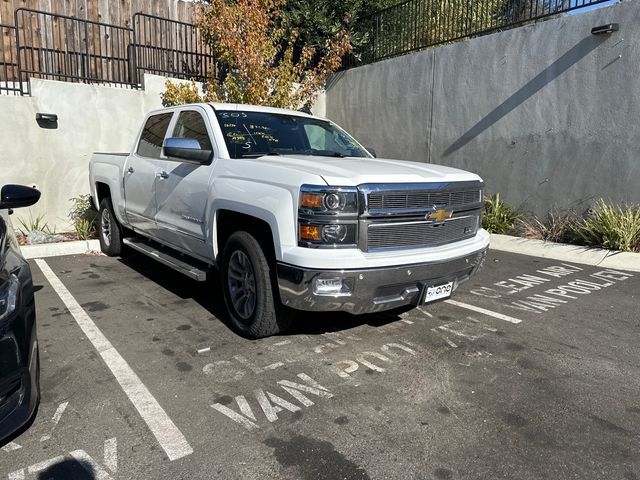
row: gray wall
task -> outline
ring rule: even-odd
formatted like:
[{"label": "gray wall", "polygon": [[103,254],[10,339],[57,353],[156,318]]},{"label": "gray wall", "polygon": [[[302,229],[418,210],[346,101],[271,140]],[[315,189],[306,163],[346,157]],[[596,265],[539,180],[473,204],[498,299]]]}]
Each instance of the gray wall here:
[{"label": "gray wall", "polygon": [[[583,209],[595,198],[602,197],[618,202],[640,202],[640,1],[630,0],[597,10],[549,20],[541,23],[396,58],[340,73],[331,80],[324,99],[326,115],[350,131],[363,143],[376,149],[379,156],[443,164],[477,172],[484,178],[489,193],[499,192],[511,203],[542,215],[551,207]],[[591,27],[617,21],[621,31],[609,35],[591,36]]]},{"label": "gray wall", "polygon": [[[31,97],[0,96],[0,184],[17,183],[36,186],[43,193],[40,202],[30,209],[16,209],[14,226],[19,227],[19,219],[44,215],[48,225],[59,232],[71,230],[67,216],[71,205],[70,198],[89,192],[88,165],[92,151],[128,152],[147,111],[162,107],[160,94],[164,89],[164,78],[145,74],[145,90],[136,90],[44,80],[31,80]],[[58,114],[58,129],[45,129],[38,126],[35,118],[37,112]]]}]

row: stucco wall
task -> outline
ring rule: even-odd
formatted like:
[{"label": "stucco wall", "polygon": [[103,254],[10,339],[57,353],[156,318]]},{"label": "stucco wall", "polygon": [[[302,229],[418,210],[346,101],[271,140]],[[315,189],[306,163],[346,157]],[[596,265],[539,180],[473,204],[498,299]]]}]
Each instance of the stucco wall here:
[{"label": "stucco wall", "polygon": [[[584,208],[597,196],[620,202],[640,202],[640,1],[631,0],[593,11],[565,16],[540,23],[404,56],[343,72],[333,78],[327,90],[325,102],[327,116],[351,131],[361,142],[376,149],[379,156],[445,164],[477,172],[485,179],[489,193],[499,192],[511,203],[542,215],[552,206]],[[609,35],[590,35],[591,27],[612,22],[620,23],[620,31]]]},{"label": "stucco wall", "polygon": [[[31,80],[32,97],[0,96],[0,184],[15,183],[35,186],[42,191],[41,201],[30,209],[16,209],[15,218],[44,215],[49,226],[60,231],[70,230],[67,217],[71,204],[69,198],[89,192],[88,163],[93,151],[122,152],[129,151],[143,118],[149,110],[162,107],[160,94],[164,89],[164,78],[145,74],[145,90],[131,90],[103,86],[76,84],[45,80]],[[39,113],[55,113],[58,117],[58,129],[45,129],[38,126],[35,115]]]}]

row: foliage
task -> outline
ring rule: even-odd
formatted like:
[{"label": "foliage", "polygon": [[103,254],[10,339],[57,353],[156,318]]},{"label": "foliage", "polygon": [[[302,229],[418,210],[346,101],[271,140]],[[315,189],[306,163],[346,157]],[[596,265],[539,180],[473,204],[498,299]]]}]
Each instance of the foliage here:
[{"label": "foliage", "polygon": [[640,206],[627,206],[621,207],[610,205],[601,199],[596,203],[594,208],[582,219],[576,224],[574,230],[579,239],[587,245],[628,252],[640,252]]},{"label": "foliage", "polygon": [[485,209],[482,220],[483,228],[491,233],[504,234],[512,232],[517,223],[522,217],[521,213],[515,210],[509,205],[500,199],[499,193],[494,196],[485,196]]},{"label": "foliage", "polygon": [[206,101],[200,93],[195,81],[187,82],[181,82],[177,83],[167,80],[165,83],[166,90],[161,95],[162,102],[164,106],[169,106],[193,103],[204,101]]},{"label": "foliage", "polygon": [[45,220],[46,216],[43,214],[34,217],[31,211],[29,211],[28,218],[23,217],[18,219],[19,226],[18,229],[19,233],[26,236],[31,232],[35,231],[39,231],[51,235],[55,233],[55,232],[51,230],[48,224]]},{"label": "foliage", "polygon": [[561,212],[552,209],[542,221],[539,217],[523,218],[519,220],[517,227],[519,235],[527,238],[564,243],[576,243],[575,227],[579,220],[579,216],[573,211]]},{"label": "foliage", "polygon": [[68,216],[72,224],[77,235],[80,240],[87,240],[95,237],[97,230],[97,225],[98,213],[94,208],[89,194],[85,194],[69,199],[72,203],[72,207],[69,212]]},{"label": "foliage", "polygon": [[167,80],[167,91],[162,98],[166,106],[196,101],[211,101],[262,105],[295,109],[309,107],[326,82],[327,77],[341,66],[342,57],[351,51],[351,38],[343,28],[324,41],[325,55],[317,55],[316,49],[310,45],[299,46],[300,35],[297,30],[287,31],[278,24],[285,0],[238,0],[234,2],[223,0],[213,0],[208,4],[198,3],[196,20],[205,41],[212,46],[217,58],[225,67],[224,79],[211,78],[207,83],[204,94],[200,95],[194,83],[176,86]]},{"label": "foliage", "polygon": [[399,2],[396,0],[325,0],[321,2],[314,0],[287,0],[283,6],[280,19],[280,23],[287,32],[298,31],[299,35],[297,45],[310,45],[319,53],[325,55],[329,53],[325,48],[326,39],[335,37],[341,30],[346,30],[350,37],[352,46],[356,51],[369,41],[369,35],[361,26],[361,22],[374,12]]},{"label": "foliage", "polygon": [[400,3],[374,16],[368,24],[362,27],[376,33],[372,36],[369,48],[370,52],[374,52],[377,59],[426,46],[453,40],[469,34],[499,27],[504,24],[507,5],[517,0],[433,0],[416,9],[416,1]]}]

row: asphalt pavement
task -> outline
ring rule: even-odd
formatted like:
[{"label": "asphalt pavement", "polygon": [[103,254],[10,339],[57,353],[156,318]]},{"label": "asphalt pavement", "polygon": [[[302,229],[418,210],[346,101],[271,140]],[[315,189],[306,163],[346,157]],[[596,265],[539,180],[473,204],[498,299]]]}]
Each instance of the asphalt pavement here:
[{"label": "asphalt pavement", "polygon": [[0,450],[0,478],[18,479],[438,479],[640,479],[640,274],[491,251],[484,269],[474,279],[461,286],[449,302],[426,305],[401,315],[300,314],[289,334],[252,342],[237,335],[226,324],[220,286],[214,281],[199,285],[132,251],[122,259],[82,255],[32,261],[36,295],[41,362],[42,403],[32,427]]}]

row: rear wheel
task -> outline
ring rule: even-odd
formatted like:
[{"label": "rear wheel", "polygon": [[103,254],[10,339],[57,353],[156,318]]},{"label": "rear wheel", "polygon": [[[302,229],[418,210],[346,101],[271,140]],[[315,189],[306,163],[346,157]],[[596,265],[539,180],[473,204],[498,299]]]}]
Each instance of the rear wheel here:
[{"label": "rear wheel", "polygon": [[109,256],[116,256],[120,254],[122,249],[122,231],[115,216],[110,198],[106,197],[100,202],[99,215],[99,224],[98,228],[99,239],[102,252]]},{"label": "rear wheel", "polygon": [[277,292],[274,269],[274,262],[269,262],[259,242],[250,233],[241,231],[231,235],[224,248],[222,267],[222,281],[225,303],[234,328],[244,335],[254,339],[278,334],[286,330],[291,322],[291,312],[281,304]]}]

